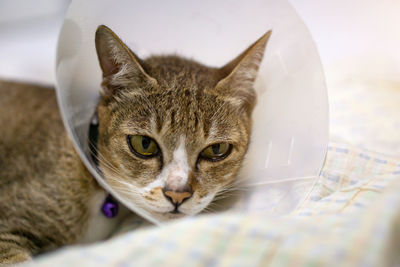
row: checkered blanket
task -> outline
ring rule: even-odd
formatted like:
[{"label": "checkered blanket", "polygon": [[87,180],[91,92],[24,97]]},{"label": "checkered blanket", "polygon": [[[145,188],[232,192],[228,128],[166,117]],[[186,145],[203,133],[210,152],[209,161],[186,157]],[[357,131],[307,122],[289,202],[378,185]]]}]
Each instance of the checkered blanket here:
[{"label": "checkered blanket", "polygon": [[323,170],[317,183],[306,199],[295,212],[284,217],[272,218],[262,214],[253,214],[223,213],[216,215],[206,215],[182,220],[160,227],[153,227],[129,232],[99,244],[66,248],[52,255],[40,257],[28,265],[53,266],[97,266],[101,264],[108,266],[288,266],[388,266],[400,263],[400,159],[363,150],[347,145],[331,143]]}]

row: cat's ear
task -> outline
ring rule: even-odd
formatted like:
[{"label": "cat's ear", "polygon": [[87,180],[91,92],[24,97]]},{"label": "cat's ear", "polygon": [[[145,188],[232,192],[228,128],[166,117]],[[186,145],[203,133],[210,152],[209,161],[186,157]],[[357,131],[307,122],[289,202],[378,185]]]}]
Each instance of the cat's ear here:
[{"label": "cat's ear", "polygon": [[141,61],[119,38],[113,31],[106,26],[100,25],[97,29],[95,36],[95,41],[98,58],[103,74],[103,80],[102,84],[103,90],[103,94],[108,95],[115,93],[115,91],[129,86],[142,85],[148,83],[152,84],[156,83],[156,80],[148,75],[142,66]]},{"label": "cat's ear", "polygon": [[237,57],[224,66],[219,70],[222,77],[223,77],[216,85],[215,90],[220,94],[229,97],[232,102],[248,112],[251,112],[256,102],[256,94],[253,87],[260,65],[262,61],[267,43],[272,32],[270,30],[260,38]]}]

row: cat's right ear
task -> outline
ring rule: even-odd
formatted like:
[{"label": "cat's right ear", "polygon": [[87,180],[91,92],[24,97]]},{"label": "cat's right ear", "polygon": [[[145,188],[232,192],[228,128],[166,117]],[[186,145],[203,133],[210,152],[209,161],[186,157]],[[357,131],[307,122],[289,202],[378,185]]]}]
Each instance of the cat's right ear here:
[{"label": "cat's right ear", "polygon": [[256,93],[253,86],[257,76],[260,65],[264,55],[265,49],[272,32],[269,31],[260,38],[238,56],[220,69],[219,71],[224,78],[218,82],[214,90],[221,95],[230,96],[230,101],[238,107],[238,110],[244,110],[250,114],[255,106],[256,100]]},{"label": "cat's right ear", "polygon": [[97,29],[95,36],[95,43],[99,61],[103,74],[103,79],[102,86],[103,90],[102,94],[108,96],[113,94],[122,88],[140,86],[150,83],[151,84],[157,83],[155,79],[149,76],[143,68],[141,64],[141,60],[125,45],[113,31],[104,25],[100,25]]}]

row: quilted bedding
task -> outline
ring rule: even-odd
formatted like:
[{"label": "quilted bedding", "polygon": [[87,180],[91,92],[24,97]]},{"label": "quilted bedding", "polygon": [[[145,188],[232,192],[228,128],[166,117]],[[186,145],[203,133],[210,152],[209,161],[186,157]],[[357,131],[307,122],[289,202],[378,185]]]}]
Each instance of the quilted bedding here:
[{"label": "quilted bedding", "polygon": [[262,214],[243,215],[230,213],[203,216],[187,219],[161,227],[153,227],[129,232],[102,243],[86,246],[66,248],[52,255],[40,257],[29,265],[52,266],[96,266],[100,265],[113,266],[267,266],[318,266],[322,265],[343,266],[388,266],[400,263],[400,159],[362,150],[346,145],[331,143],[329,149],[327,159],[319,180],[305,202],[293,213],[285,217],[271,218]]}]

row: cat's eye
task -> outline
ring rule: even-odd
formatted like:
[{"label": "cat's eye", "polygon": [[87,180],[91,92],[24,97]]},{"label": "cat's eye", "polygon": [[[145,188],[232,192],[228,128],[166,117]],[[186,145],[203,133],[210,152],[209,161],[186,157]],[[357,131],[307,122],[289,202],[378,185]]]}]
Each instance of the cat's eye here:
[{"label": "cat's eye", "polygon": [[156,142],[151,138],[146,136],[136,135],[128,135],[127,137],[127,141],[131,151],[136,155],[142,158],[150,158],[156,156],[159,152],[159,148]]},{"label": "cat's eye", "polygon": [[212,145],[211,145],[206,148],[200,153],[201,157],[208,160],[215,161],[221,160],[227,157],[230,153],[232,149],[232,145],[227,143],[217,143]]}]

